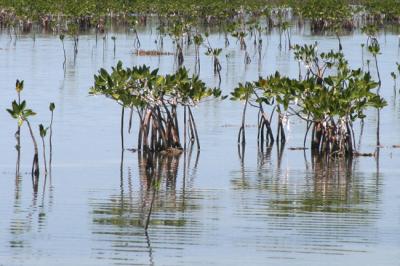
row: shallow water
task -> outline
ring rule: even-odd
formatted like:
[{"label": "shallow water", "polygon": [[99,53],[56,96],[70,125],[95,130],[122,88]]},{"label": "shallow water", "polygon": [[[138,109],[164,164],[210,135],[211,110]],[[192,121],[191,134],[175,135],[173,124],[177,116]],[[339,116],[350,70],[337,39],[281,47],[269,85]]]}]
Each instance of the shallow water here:
[{"label": "shallow water", "polygon": [[[400,143],[400,124],[399,97],[395,97],[390,72],[397,70],[395,62],[400,61],[397,35],[388,33],[379,37],[382,53],[379,57],[379,65],[383,82],[381,92],[389,104],[381,113],[381,138],[383,145],[379,158],[359,157],[348,163],[338,162],[329,166],[313,160],[308,152],[288,150],[302,145],[304,126],[300,121],[291,121],[286,148],[281,152],[275,147],[262,153],[257,150],[254,112],[249,112],[246,132],[248,141],[243,162],[238,155],[236,141],[242,107],[240,103],[208,101],[195,110],[202,146],[200,154],[195,149],[189,154],[171,158],[159,158],[162,182],[158,194],[148,188],[149,182],[140,166],[144,164],[137,153],[124,151],[122,168],[119,132],[120,107],[104,97],[88,97],[88,88],[93,84],[93,76],[100,67],[108,68],[121,59],[125,65],[147,64],[163,73],[170,73],[175,69],[173,56],[139,57],[133,54],[133,35],[116,31],[116,53],[114,58],[111,33],[106,43],[99,37],[97,47],[94,35],[81,35],[79,43],[79,52],[74,63],[72,40],[66,39],[67,62],[66,71],[62,69],[63,55],[61,43],[57,36],[39,34],[33,42],[32,36],[20,36],[16,42],[4,33],[0,36],[0,109],[4,110],[15,97],[14,83],[17,78],[26,80],[22,98],[39,114],[31,120],[35,128],[40,123],[49,123],[48,103],[54,101],[56,105],[54,128],[52,173],[45,182],[41,176],[39,193],[34,193],[29,172],[32,152],[28,131],[24,128],[22,134],[22,177],[15,179],[16,152],[14,148],[16,124],[5,111],[0,113],[0,143],[3,151],[0,156],[0,265],[132,265],[266,265],[380,265],[400,265],[400,171],[398,166],[400,151],[390,146]],[[249,46],[252,62],[246,67],[243,62],[243,53],[233,39],[221,57],[222,71],[222,88],[225,94],[231,92],[237,83],[279,71],[294,77],[298,76],[298,67],[291,51],[278,49],[279,36],[275,32],[265,37],[261,63],[250,42]],[[361,68],[361,45],[367,38],[356,33],[342,38],[344,51],[352,66]],[[293,28],[293,43],[312,43],[318,39],[320,52],[337,48],[336,38],[329,36],[315,36]],[[360,151],[374,152],[376,113],[371,111],[366,121]],[[211,86],[216,86],[219,80],[213,75],[211,59],[205,56],[203,47],[200,76]],[[144,29],[140,34],[143,49],[156,49],[154,30]],[[192,47],[185,50],[185,66],[194,68],[194,52]],[[210,43],[216,47],[224,47],[223,35],[211,34]],[[128,148],[136,145],[136,122],[133,132],[126,136]],[[142,228],[154,199],[148,234]],[[164,50],[173,52],[173,44],[166,37]],[[364,61],[372,58],[364,50]],[[371,63],[371,73],[376,71]],[[357,125],[356,136],[361,131]]]}]

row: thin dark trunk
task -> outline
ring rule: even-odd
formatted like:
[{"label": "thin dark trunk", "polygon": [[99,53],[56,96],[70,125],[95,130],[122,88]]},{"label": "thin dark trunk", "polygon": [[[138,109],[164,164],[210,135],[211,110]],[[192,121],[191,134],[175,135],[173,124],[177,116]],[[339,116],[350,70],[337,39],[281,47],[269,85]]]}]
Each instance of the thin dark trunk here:
[{"label": "thin dark trunk", "polygon": [[381,82],[380,73],[378,65],[377,57],[378,56],[374,55],[375,62],[377,73],[379,85],[378,90],[378,94],[379,94]]},{"label": "thin dark trunk", "polygon": [[196,123],[195,123],[193,115],[190,107],[188,107],[189,114],[191,122],[193,127],[196,140],[198,150],[200,150],[200,146],[199,137],[198,135]]},{"label": "thin dark trunk", "polygon": [[124,114],[125,108],[126,107],[122,106],[121,119],[121,145],[123,151],[124,149]]},{"label": "thin dark trunk", "polygon": [[188,107],[184,106],[184,151],[186,151],[187,139],[187,108]]},{"label": "thin dark trunk", "polygon": [[131,107],[130,110],[129,124],[128,129],[128,133],[132,132],[131,131],[132,125],[133,111],[133,107]]},{"label": "thin dark trunk", "polygon": [[378,148],[380,145],[380,110],[378,107],[377,112],[377,122],[376,137],[377,138],[376,141],[377,141],[376,144]]},{"label": "thin dark trunk", "polygon": [[44,167],[45,171],[45,175],[47,175],[47,164],[46,155],[45,142],[43,136],[42,139],[42,143],[43,153]]},{"label": "thin dark trunk", "polygon": [[33,132],[30,124],[28,120],[25,120],[27,123],[30,133],[34,147],[34,157],[32,165],[32,177],[38,177],[39,175],[39,167],[38,150],[38,146]]},{"label": "thin dark trunk", "polygon": [[153,184],[154,188],[153,189],[153,193],[151,202],[149,212],[147,216],[145,227],[145,231],[147,232],[150,221],[152,211],[155,199],[156,191],[156,186],[157,185]]},{"label": "thin dark trunk", "polygon": [[51,174],[52,157],[52,136],[53,132],[52,128],[53,122],[53,111],[51,111],[51,117],[50,126],[49,131],[50,129],[49,136],[49,147],[50,151],[49,156],[49,164],[50,176]]},{"label": "thin dark trunk", "polygon": [[248,100],[246,97],[245,105],[243,109],[242,118],[242,123],[241,127],[239,131],[238,138],[238,143],[246,144],[245,135],[245,117],[247,108]]},{"label": "thin dark trunk", "polygon": [[66,53],[65,48],[64,41],[62,41],[63,52],[64,58],[63,67],[65,70],[66,64]]},{"label": "thin dark trunk", "polygon": [[[17,145],[16,147],[17,151],[17,155],[16,172],[16,176],[18,177],[20,173],[20,166],[21,148],[20,136],[21,130],[20,130],[21,128],[18,124],[16,135]],[[18,104],[20,104],[20,94],[18,91]]]}]

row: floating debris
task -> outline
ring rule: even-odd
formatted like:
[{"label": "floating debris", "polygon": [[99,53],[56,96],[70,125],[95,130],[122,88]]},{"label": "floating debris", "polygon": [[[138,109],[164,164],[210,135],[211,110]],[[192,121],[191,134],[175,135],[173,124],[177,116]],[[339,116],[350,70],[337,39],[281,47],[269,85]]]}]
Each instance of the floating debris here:
[{"label": "floating debris", "polygon": [[308,150],[308,148],[302,147],[289,147],[288,150]]},{"label": "floating debris", "polygon": [[371,153],[366,153],[358,152],[354,152],[353,155],[359,157],[375,157],[376,153],[377,152]]},{"label": "floating debris", "polygon": [[170,55],[174,55],[174,53],[168,52],[159,51],[155,50],[147,50],[149,51],[143,50],[136,50],[135,53],[137,56],[153,56]]}]

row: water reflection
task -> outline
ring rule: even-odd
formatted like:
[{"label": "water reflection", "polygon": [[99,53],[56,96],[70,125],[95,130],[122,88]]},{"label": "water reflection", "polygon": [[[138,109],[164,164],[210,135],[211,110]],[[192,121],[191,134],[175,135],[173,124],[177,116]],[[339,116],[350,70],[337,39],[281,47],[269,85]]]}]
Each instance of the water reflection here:
[{"label": "water reflection", "polygon": [[[128,167],[127,180],[122,176],[119,194],[114,194],[106,199],[93,199],[90,204],[92,208],[94,245],[93,251],[96,258],[116,263],[138,264],[154,265],[154,247],[180,250],[182,244],[195,244],[195,237],[202,232],[199,220],[194,214],[208,205],[203,206],[198,202],[205,197],[199,192],[192,190],[192,185],[194,180],[199,159],[199,153],[194,153],[191,148],[186,152],[177,152],[161,154],[147,153],[137,153],[138,165],[137,178],[139,182],[137,188],[132,187],[132,170]],[[147,260],[145,258],[143,253],[147,253]]]},{"label": "water reflection", "polygon": [[[33,245],[34,240],[33,236],[41,233],[47,230],[46,228],[48,217],[53,207],[54,189],[50,178],[49,182],[45,183],[41,189],[37,190],[35,186],[33,189],[29,186],[23,186],[23,179],[27,177],[18,175],[15,180],[13,209],[9,223],[8,245],[11,255],[9,259],[14,262],[21,260],[21,254],[31,254],[42,253],[43,251]],[[27,188],[29,189],[27,191],[23,190]]]},{"label": "water reflection", "polygon": [[[31,48],[31,40],[20,38],[15,50],[5,37],[2,41],[2,83],[4,88],[22,76],[31,82],[33,89],[26,92],[39,114],[49,112],[44,102],[59,101],[54,172],[58,174],[56,194],[50,179],[41,178],[37,193],[33,193],[30,174],[14,179],[15,157],[6,152],[2,156],[2,165],[10,165],[11,172],[0,177],[1,188],[0,221],[0,264],[11,265],[29,264],[54,265],[65,258],[75,259],[70,265],[84,264],[177,265],[231,264],[320,265],[321,257],[345,265],[360,264],[360,257],[369,265],[393,265],[398,262],[399,186],[397,162],[399,158],[398,150],[381,149],[381,161],[370,158],[356,158],[352,161],[319,161],[300,151],[285,151],[279,153],[276,145],[255,155],[256,147],[249,141],[242,159],[238,159],[234,145],[237,132],[232,129],[221,128],[219,124],[235,124],[240,107],[227,101],[217,104],[210,102],[198,109],[204,146],[201,156],[196,156],[196,152],[156,158],[125,152],[121,167],[118,156],[119,140],[114,133],[116,109],[105,101],[87,99],[87,88],[92,85],[92,75],[101,67],[108,68],[120,59],[126,64],[146,64],[165,73],[173,71],[173,57],[148,58],[132,55],[132,36],[117,33],[117,50],[115,58],[110,44],[103,53],[101,39],[96,49],[93,36],[82,36],[76,65],[73,60],[72,41],[67,42],[67,65],[62,69],[63,56],[59,38],[55,36],[39,36],[35,49]],[[292,77],[298,77],[297,62],[284,50],[278,51],[278,36],[274,33],[263,37],[262,57],[253,47],[249,51],[253,62],[243,67],[243,53],[232,43],[221,58],[224,94],[228,94],[237,83],[271,74],[277,69]],[[382,48],[383,94],[392,103],[382,111],[382,135],[385,145],[398,144],[399,110],[399,98],[395,93],[390,75],[399,51],[391,49],[399,40],[394,34]],[[365,70],[370,67],[364,61],[372,58],[358,45],[366,40],[360,33],[343,38],[343,48],[353,66],[358,67],[362,56]],[[358,150],[370,150],[375,141],[376,114],[371,114],[355,135],[364,135],[358,144]],[[310,35],[308,30],[293,31],[294,43],[313,43],[317,38],[323,51],[338,47],[329,37]],[[200,75],[210,86],[218,85],[218,78],[213,75],[208,58],[200,51],[202,63]],[[4,129],[0,131],[5,149],[12,151],[11,141],[16,128],[13,123],[4,123]],[[287,145],[302,145],[303,131],[293,131],[291,140]],[[147,31],[143,33],[143,46],[153,50],[154,36]],[[187,49],[185,65],[193,70],[192,48]],[[217,46],[224,40],[216,34],[211,34],[210,41]],[[14,91],[3,90],[3,99],[14,99]],[[165,51],[172,51],[172,44],[165,39]],[[2,120],[7,121],[6,112],[1,112]],[[321,256],[321,254],[336,254],[348,256]],[[57,205],[53,203],[53,194],[57,195]],[[145,167],[150,164],[155,165],[151,171]],[[149,225],[147,234],[144,228],[148,220]],[[31,139],[24,138],[22,145]],[[29,155],[23,149],[22,156]],[[371,63],[371,72],[375,72]]]},{"label": "water reflection", "polygon": [[[306,156],[304,162],[307,166],[296,169],[295,163],[287,163],[293,153],[297,153],[295,158],[299,158],[298,150],[282,155],[278,148],[276,157],[272,155],[272,148],[259,153],[256,168],[242,164],[240,170],[232,172],[231,184],[235,192],[233,199],[237,207],[234,217],[247,222],[243,224],[238,224],[237,229],[244,231],[255,238],[249,237],[247,245],[255,245],[258,250],[268,251],[274,256],[280,254],[293,258],[297,258],[303,254],[331,254],[342,255],[355,252],[366,252],[370,249],[366,246],[359,245],[362,241],[365,245],[378,243],[377,221],[380,214],[379,206],[381,195],[378,169],[376,174],[365,175],[359,168],[359,158],[323,159],[319,157],[314,157],[308,162]],[[374,161],[373,157],[363,159]]]}]

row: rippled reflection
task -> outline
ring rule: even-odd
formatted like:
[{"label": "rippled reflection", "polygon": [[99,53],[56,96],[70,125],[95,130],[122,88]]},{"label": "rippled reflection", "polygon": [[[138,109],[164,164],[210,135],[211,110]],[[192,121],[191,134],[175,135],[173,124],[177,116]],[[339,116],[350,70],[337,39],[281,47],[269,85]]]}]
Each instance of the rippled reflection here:
[{"label": "rippled reflection", "polygon": [[[199,244],[196,239],[204,232],[211,229],[206,226],[200,224],[202,209],[210,206],[206,202],[214,199],[213,192],[193,190],[192,186],[196,173],[200,153],[194,154],[190,149],[188,153],[179,152],[170,154],[138,153],[138,166],[137,177],[136,177],[128,167],[127,181],[121,178],[120,194],[111,195],[107,200],[99,199],[92,200],[90,204],[92,208],[94,245],[93,251],[96,258],[113,262],[117,264],[136,264],[141,265],[145,264],[154,265],[153,250],[175,250],[179,253],[183,245],[192,245]],[[132,187],[132,178],[137,178],[139,182],[137,189]]]},{"label": "rippled reflection", "polygon": [[45,182],[39,190],[36,186],[31,187],[30,185],[23,186],[23,182],[30,181],[26,176],[21,176],[17,175],[15,182],[12,213],[9,219],[8,249],[10,247],[10,261],[16,262],[21,260],[26,254],[34,254],[43,252],[33,244],[35,235],[39,235],[46,231],[48,216],[53,208],[54,188],[50,179],[48,183]]},{"label": "rippled reflection", "polygon": [[358,159],[325,159],[313,157],[310,164],[305,158],[306,167],[299,170],[290,168],[290,164],[282,168],[282,156],[278,149],[277,157],[271,157],[272,149],[268,149],[265,153],[259,153],[256,169],[241,164],[241,169],[232,173],[233,177],[231,183],[236,192],[234,199],[238,207],[235,213],[235,218],[247,221],[237,226],[237,230],[241,230],[251,236],[246,239],[246,244],[255,246],[260,250],[270,252],[272,257],[298,258],[300,254],[342,254],[357,252],[368,252],[368,245],[377,243],[378,235],[376,222],[379,218],[380,184],[376,175],[365,175],[358,167]]},{"label": "rippled reflection", "polygon": [[[48,102],[56,101],[54,146],[57,150],[54,157],[53,180],[42,178],[33,184],[29,173],[31,156],[29,134],[22,132],[21,173],[16,180],[14,174],[18,168],[14,146],[15,125],[6,112],[0,112],[2,148],[0,182],[0,265],[92,265],[302,265],[396,265],[400,259],[399,166],[400,150],[388,147],[399,143],[399,96],[394,94],[390,72],[396,71],[398,36],[390,33],[382,35],[380,62],[383,80],[381,92],[390,105],[382,111],[382,141],[386,148],[382,148],[380,160],[373,158],[356,158],[352,161],[322,161],[311,157],[309,152],[287,150],[303,144],[303,129],[293,121],[285,151],[276,145],[256,154],[256,133],[249,120],[247,147],[237,154],[236,145],[237,127],[242,107],[229,101],[205,103],[197,110],[203,149],[198,157],[195,152],[151,157],[126,151],[119,165],[118,110],[109,100],[88,98],[87,89],[92,85],[93,75],[100,67],[109,68],[119,60],[130,66],[145,64],[159,69],[164,74],[174,72],[173,57],[143,57],[132,55],[132,35],[116,31],[118,51],[113,55],[112,46],[95,45],[94,35],[81,35],[79,54],[74,65],[72,42],[67,42],[67,66],[62,68],[63,57],[58,36],[39,35],[34,48],[28,35],[11,41],[4,33],[0,39],[0,67],[3,77],[0,82],[3,88],[9,88],[18,77],[27,80],[30,88],[25,95],[39,115],[32,123],[48,122]],[[298,77],[298,64],[288,50],[277,50],[279,36],[274,32],[264,38],[261,62],[257,52],[249,65],[243,66],[243,54],[233,43],[221,58],[223,68],[221,88],[226,95],[240,82],[249,81],[279,71],[292,77]],[[363,136],[357,146],[359,151],[368,152],[374,151],[376,116],[373,111],[354,134]],[[365,42],[365,35],[357,33],[343,38],[344,53],[353,67],[360,67],[361,50],[359,44]],[[315,36],[306,31],[293,29],[293,42],[299,44],[319,41],[322,52],[337,46],[330,36]],[[201,77],[209,86],[217,86],[218,78],[214,76],[209,58],[202,53]],[[144,48],[153,49],[155,27],[142,31]],[[192,48],[188,48],[184,65],[192,70],[194,65]],[[7,103],[15,98],[15,90],[5,89],[0,92]],[[223,47],[223,37],[213,32],[209,37],[211,43]],[[174,44],[166,41],[165,51],[172,51]],[[365,60],[372,59],[365,50]],[[148,220],[148,232],[144,231]]]}]

